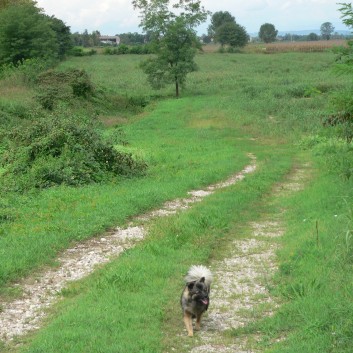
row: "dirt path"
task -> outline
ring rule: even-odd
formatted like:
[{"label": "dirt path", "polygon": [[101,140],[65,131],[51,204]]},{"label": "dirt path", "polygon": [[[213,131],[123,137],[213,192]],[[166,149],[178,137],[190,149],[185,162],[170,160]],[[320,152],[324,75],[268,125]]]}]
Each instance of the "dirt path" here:
[{"label": "dirt path", "polygon": [[[276,239],[284,233],[283,217],[285,210],[280,213],[266,214],[258,221],[248,224],[248,238],[234,241],[226,258],[212,263],[210,267],[215,276],[215,282],[211,290],[211,302],[208,314],[204,319],[203,326],[194,341],[190,343],[190,352],[195,353],[229,352],[236,353],[254,353],[250,339],[239,338],[235,339],[223,334],[227,330],[244,326],[252,320],[272,314],[278,305],[270,295],[267,288],[273,274],[277,268],[275,251],[279,247]],[[308,173],[308,164],[296,168],[286,181],[275,187],[272,194],[274,202],[282,197],[287,197],[292,193],[302,189]],[[255,336],[250,338],[256,340]]]},{"label": "dirt path", "polygon": [[42,320],[46,315],[47,310],[56,300],[60,299],[60,292],[69,282],[81,279],[91,273],[97,266],[108,262],[113,257],[117,256],[126,249],[130,248],[143,239],[146,233],[145,224],[154,217],[166,216],[187,208],[194,203],[213,193],[218,189],[226,187],[243,179],[246,174],[254,172],[256,168],[256,157],[249,154],[252,162],[241,171],[224,182],[211,185],[203,190],[190,191],[188,198],[175,200],[167,203],[160,209],[137,217],[124,229],[118,228],[109,235],[84,242],[66,250],[57,260],[59,267],[47,270],[25,279],[16,285],[24,290],[22,297],[12,302],[2,303],[0,314],[0,340],[11,342],[16,336],[20,336],[39,328]]}]

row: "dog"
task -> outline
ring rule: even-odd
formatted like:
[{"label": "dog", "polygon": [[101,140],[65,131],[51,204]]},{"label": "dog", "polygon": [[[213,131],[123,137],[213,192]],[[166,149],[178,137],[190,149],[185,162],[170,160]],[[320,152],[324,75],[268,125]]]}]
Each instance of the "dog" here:
[{"label": "dog", "polygon": [[192,319],[196,318],[195,330],[200,330],[201,318],[202,314],[208,309],[209,305],[210,286],[213,280],[213,276],[210,270],[204,266],[194,266],[196,265],[190,267],[189,271],[185,277],[186,285],[181,296],[181,305],[183,314],[183,318],[189,337],[193,337],[193,328]]}]

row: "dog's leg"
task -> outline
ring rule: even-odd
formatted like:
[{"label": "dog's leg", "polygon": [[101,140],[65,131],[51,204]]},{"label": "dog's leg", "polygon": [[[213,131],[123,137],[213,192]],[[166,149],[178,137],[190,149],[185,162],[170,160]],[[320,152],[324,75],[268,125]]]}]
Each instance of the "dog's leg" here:
[{"label": "dog's leg", "polygon": [[196,317],[196,321],[195,330],[199,331],[200,330],[201,320],[202,312],[200,315],[199,313]]},{"label": "dog's leg", "polygon": [[184,321],[188,334],[189,337],[192,337],[193,335],[192,319],[192,315],[189,312],[185,311],[184,314]]}]

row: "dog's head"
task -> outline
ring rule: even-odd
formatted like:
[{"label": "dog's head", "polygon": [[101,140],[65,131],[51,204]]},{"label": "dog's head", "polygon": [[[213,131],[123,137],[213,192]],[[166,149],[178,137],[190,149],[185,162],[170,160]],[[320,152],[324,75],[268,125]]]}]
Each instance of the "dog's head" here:
[{"label": "dog's head", "polygon": [[207,285],[205,283],[205,277],[202,277],[200,280],[196,281],[190,282],[187,284],[189,292],[190,295],[192,299],[204,305],[208,306],[209,302],[209,289]]}]

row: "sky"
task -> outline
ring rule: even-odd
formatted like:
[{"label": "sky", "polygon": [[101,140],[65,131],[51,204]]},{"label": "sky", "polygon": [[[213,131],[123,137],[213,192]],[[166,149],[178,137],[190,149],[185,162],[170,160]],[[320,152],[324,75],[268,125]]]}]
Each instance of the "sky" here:
[{"label": "sky", "polygon": [[[279,32],[285,32],[305,30],[319,30],[322,23],[331,22],[336,30],[350,30],[341,22],[338,2],[350,2],[343,0],[201,0],[202,5],[211,12],[228,11],[235,17],[237,23],[245,27],[246,31],[250,34],[258,33],[260,26],[265,23],[272,23]],[[46,14],[54,16],[64,21],[66,25],[71,27],[71,32],[82,32],[86,29],[90,32],[97,30],[103,35],[112,35],[129,32],[137,32],[142,33],[138,11],[134,10],[130,0],[37,0],[38,6],[42,8]],[[199,34],[207,33],[207,28],[210,19],[197,30]]]}]

